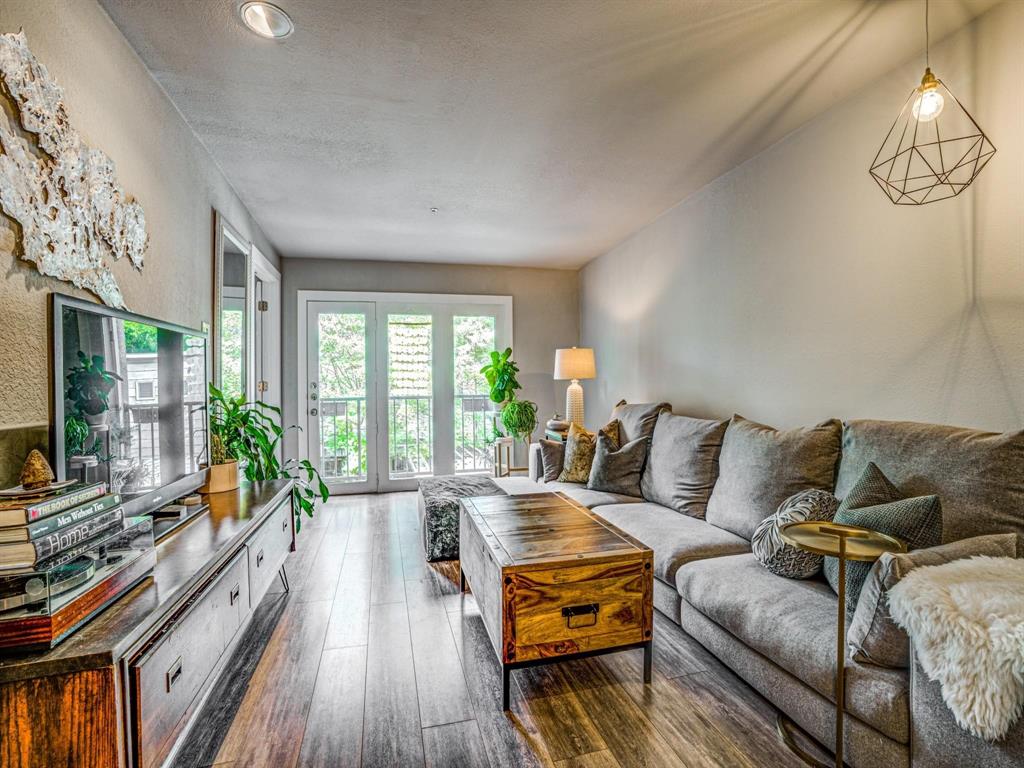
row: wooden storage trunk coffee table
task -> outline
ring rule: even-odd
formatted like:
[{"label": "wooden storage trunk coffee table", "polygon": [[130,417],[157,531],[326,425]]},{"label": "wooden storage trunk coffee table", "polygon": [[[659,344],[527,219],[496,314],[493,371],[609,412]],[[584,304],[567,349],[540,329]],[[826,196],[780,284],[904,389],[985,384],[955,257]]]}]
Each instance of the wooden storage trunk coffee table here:
[{"label": "wooden storage trunk coffee table", "polygon": [[644,649],[644,680],[650,683],[653,627],[653,551],[561,493],[541,493],[521,496],[464,498],[460,504],[460,558],[462,589],[470,584],[488,633],[503,668],[503,707],[508,710],[510,670],[551,662],[637,648]]}]

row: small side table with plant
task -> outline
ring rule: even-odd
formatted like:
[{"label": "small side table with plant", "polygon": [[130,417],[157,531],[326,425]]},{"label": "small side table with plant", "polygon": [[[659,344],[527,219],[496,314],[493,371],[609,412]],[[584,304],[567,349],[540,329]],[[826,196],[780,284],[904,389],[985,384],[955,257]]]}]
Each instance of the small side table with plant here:
[{"label": "small side table with plant", "polygon": [[517,467],[513,465],[514,443],[516,439],[524,440],[528,446],[532,434],[537,426],[537,404],[531,401],[517,398],[516,392],[522,388],[517,379],[519,369],[516,363],[511,359],[512,349],[507,347],[503,352],[493,351],[491,355],[491,362],[484,366],[480,371],[485,377],[490,388],[489,393],[490,400],[501,407],[498,417],[505,431],[506,439],[504,443],[499,437],[495,442],[494,470],[496,476],[506,476],[514,471],[524,471],[526,467]]}]

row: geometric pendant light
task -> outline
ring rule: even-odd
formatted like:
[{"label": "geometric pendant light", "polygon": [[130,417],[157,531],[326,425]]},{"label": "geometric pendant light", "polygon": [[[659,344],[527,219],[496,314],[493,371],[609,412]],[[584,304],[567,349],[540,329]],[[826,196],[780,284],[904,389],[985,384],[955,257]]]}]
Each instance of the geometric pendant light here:
[{"label": "geometric pendant light", "polygon": [[928,65],[928,4],[926,0],[925,19],[926,43],[926,69],[920,86],[912,91],[878,151],[868,172],[895,205],[920,205],[956,196],[970,185],[997,150],[974,119],[942,82],[933,75]]}]

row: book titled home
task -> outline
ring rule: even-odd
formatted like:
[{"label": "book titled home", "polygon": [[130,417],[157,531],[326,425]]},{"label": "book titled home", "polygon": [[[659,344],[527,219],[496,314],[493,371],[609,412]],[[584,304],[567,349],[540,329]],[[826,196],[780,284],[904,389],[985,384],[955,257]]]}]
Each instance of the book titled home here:
[{"label": "book titled home", "polygon": [[6,569],[29,567],[94,537],[101,532],[120,523],[124,514],[120,506],[64,528],[34,540],[21,543],[0,544],[0,568]]}]

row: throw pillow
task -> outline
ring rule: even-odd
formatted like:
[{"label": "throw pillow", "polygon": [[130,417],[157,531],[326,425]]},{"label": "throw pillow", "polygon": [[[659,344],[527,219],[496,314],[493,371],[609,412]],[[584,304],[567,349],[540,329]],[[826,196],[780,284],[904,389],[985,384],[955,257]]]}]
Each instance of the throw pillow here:
[{"label": "throw pillow", "polygon": [[647,439],[642,436],[616,449],[614,439],[602,430],[597,437],[594,458],[587,485],[588,489],[630,496],[640,496],[640,480],[647,452]]},{"label": "throw pillow", "polygon": [[776,513],[763,521],[756,529],[751,542],[753,554],[760,564],[774,574],[792,579],[807,579],[817,574],[822,566],[823,556],[799,549],[785,542],[781,536],[780,529],[785,523],[807,521],[832,521],[840,504],[832,493],[816,489],[809,489],[798,493],[783,502]]},{"label": "throw pillow", "polygon": [[775,512],[784,500],[805,488],[832,491],[836,465],[840,454],[841,423],[837,420],[830,420],[813,427],[781,431],[746,419],[737,415],[731,420],[725,433],[719,460],[720,474],[708,503],[706,519],[709,523],[750,540],[759,524]]},{"label": "throw pillow", "polygon": [[[937,496],[891,499],[891,494],[899,492],[874,464],[869,464],[836,513],[834,522],[863,527],[898,538],[906,544],[908,550],[921,549],[940,545],[942,536],[942,518],[941,505]],[[872,567],[871,563],[846,561],[846,609],[849,616],[853,615],[862,588]],[[823,568],[826,580],[838,594],[838,559],[826,556]],[[870,505],[859,507],[853,505],[865,503]]]},{"label": "throw pillow", "polygon": [[901,500],[906,497],[884,474],[875,463],[869,462],[848,494],[843,498],[838,511],[846,512],[851,509],[873,506]]},{"label": "throw pillow", "polygon": [[1016,533],[1006,533],[981,536],[907,553],[885,553],[873,566],[863,587],[847,632],[847,642],[853,659],[859,662],[894,668],[907,668],[909,664],[909,639],[905,631],[894,623],[889,613],[888,592],[912,570],[924,566],[938,565],[956,560],[980,555],[1015,558],[1021,556],[1021,541]]},{"label": "throw pillow", "polygon": [[[566,440],[563,464],[563,468],[557,479],[559,482],[578,483],[584,484],[588,482],[595,451],[596,436],[574,422],[570,427]],[[619,432],[617,422],[613,421],[602,428],[614,441],[615,449],[619,445],[617,437]]]},{"label": "throw pillow", "polygon": [[560,441],[555,441],[541,438],[539,441],[542,467],[542,478],[544,482],[552,482],[557,480],[563,470],[566,444]]},{"label": "throw pillow", "polygon": [[656,403],[629,404],[624,400],[620,400],[613,409],[610,421],[619,421],[619,430],[617,434],[619,445],[623,445],[641,437],[650,438],[653,433],[660,413],[671,411],[671,406],[668,402]]},{"label": "throw pillow", "polygon": [[708,502],[719,473],[719,456],[728,421],[704,420],[675,415],[662,411],[657,420],[641,481],[641,489],[643,498],[700,519],[705,517]]}]

